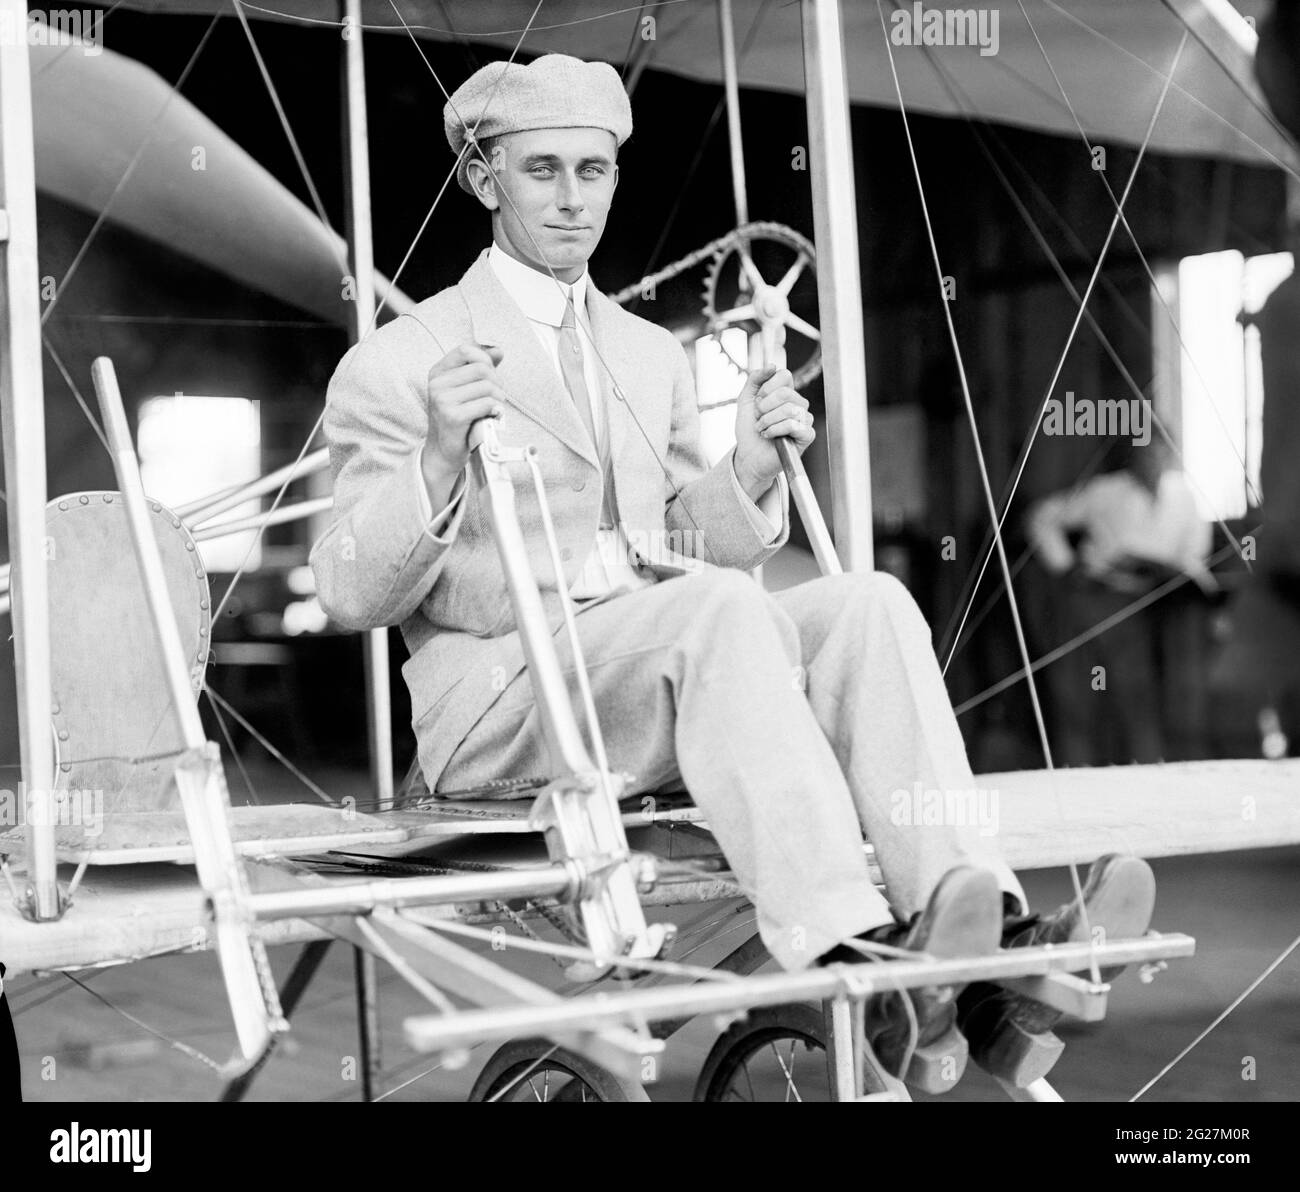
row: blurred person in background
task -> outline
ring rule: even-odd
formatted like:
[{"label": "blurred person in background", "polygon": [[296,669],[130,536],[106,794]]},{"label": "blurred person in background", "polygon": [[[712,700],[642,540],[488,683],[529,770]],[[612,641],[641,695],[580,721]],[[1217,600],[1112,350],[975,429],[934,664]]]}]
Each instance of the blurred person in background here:
[{"label": "blurred person in background", "polygon": [[[1203,593],[1216,589],[1205,563],[1212,541],[1212,526],[1200,514],[1187,479],[1163,441],[1154,437],[1147,445],[1133,448],[1128,465],[1042,499],[1030,511],[1026,533],[1046,571],[1060,580],[1054,595],[1061,605],[1065,644],[1114,617],[1114,623],[1078,648],[1074,666],[1059,670],[1054,688],[1065,713],[1062,760],[1069,764],[1095,764],[1111,760],[1154,763],[1169,756],[1162,721],[1164,672],[1176,664],[1164,647],[1173,615],[1158,603],[1136,610],[1130,606],[1170,579],[1185,573]],[[1093,692],[1110,694],[1120,740],[1118,758],[1107,757],[1105,744],[1087,727],[1092,718],[1078,715],[1078,700]],[[1086,682],[1084,691],[1061,691],[1061,677],[1074,688]]]}]

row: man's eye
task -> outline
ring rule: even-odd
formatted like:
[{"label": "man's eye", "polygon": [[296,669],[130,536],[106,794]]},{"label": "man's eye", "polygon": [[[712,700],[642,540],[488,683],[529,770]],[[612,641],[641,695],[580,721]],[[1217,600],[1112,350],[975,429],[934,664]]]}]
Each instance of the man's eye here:
[{"label": "man's eye", "polygon": [[603,176],[604,172],[600,167],[591,166],[584,169],[581,173],[588,178],[594,178]]}]

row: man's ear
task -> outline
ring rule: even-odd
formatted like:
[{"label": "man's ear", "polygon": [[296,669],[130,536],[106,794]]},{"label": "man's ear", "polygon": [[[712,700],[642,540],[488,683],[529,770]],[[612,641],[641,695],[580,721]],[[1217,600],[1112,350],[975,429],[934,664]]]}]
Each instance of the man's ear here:
[{"label": "man's ear", "polygon": [[619,178],[619,168],[616,162],[613,167],[613,184],[611,188],[611,197],[615,190],[616,190]]},{"label": "man's ear", "polygon": [[500,203],[496,190],[496,184],[492,173],[478,152],[471,150],[472,155],[466,163],[466,174],[475,197],[487,210],[494,211],[499,209]]}]

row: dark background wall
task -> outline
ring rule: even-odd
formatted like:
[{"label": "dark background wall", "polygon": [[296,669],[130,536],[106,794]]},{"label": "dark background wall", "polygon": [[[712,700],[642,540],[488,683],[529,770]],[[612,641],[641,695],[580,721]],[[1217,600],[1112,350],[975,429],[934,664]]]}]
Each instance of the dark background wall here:
[{"label": "dark background wall", "polygon": [[[953,309],[995,490],[1000,494],[1033,421],[1077,310],[989,163],[994,158],[1079,290],[1084,288],[1114,211],[1082,145],[1069,140],[952,120],[915,118],[913,129],[943,264],[958,286]],[[320,411],[329,374],[345,346],[344,333],[191,263],[180,245],[160,246],[104,224],[47,327],[51,345],[90,404],[89,361],[101,353],[115,358],[127,399],[172,391],[234,393],[262,399],[265,468],[292,460]],[[857,108],[853,121],[870,404],[919,403],[925,411],[927,516],[881,538],[896,546],[941,644],[948,639],[987,528],[969,435],[898,113]],[[647,72],[634,93],[635,134],[624,148],[616,207],[591,271],[602,289],[615,290],[731,229],[734,219],[720,88]],[[402,36],[372,36],[366,41],[377,266],[393,275],[451,164],[441,127],[442,96],[427,66]],[[1281,174],[1240,165],[1150,156],[1143,163],[1126,210],[1139,243],[1152,261],[1230,247],[1252,254],[1284,247]],[[256,36],[334,227],[342,228],[338,37],[326,31],[254,22]],[[185,85],[184,94],[306,202],[310,200],[237,21],[223,19]],[[777,220],[813,235],[809,174],[792,168],[794,149],[808,143],[803,106],[797,98],[745,92],[743,106],[751,218]],[[340,638],[301,643],[302,706],[320,756],[354,761],[361,756],[359,641]],[[1151,379],[1150,292],[1139,258],[1121,231],[1090,307],[1139,383]],[[48,352],[45,367],[50,494],[114,485],[107,457]],[[399,281],[417,299],[455,281],[488,240],[485,216],[452,184]],[[203,34],[207,20],[115,12],[105,24],[105,43],[175,80]],[[962,721],[977,763],[1037,765],[1023,688],[1014,688]],[[1085,467],[1110,467],[1120,456],[1096,440],[1039,438],[1016,504],[1072,482]],[[994,608],[948,674],[957,701],[1016,668],[1004,603]],[[92,215],[40,197],[41,273],[60,277],[92,226]],[[1086,325],[1066,360],[1057,389],[1117,398],[1129,394]],[[638,313],[672,327],[700,320],[700,269],[664,286]],[[428,60],[450,90],[491,56],[458,44],[424,43]],[[0,759],[17,763],[10,651],[0,686]],[[276,598],[276,584],[257,579],[231,605],[236,622]],[[1108,146],[1108,178],[1119,193],[1133,166],[1135,152]],[[279,743],[292,739],[292,727],[271,700],[261,725]],[[272,530],[266,541],[307,553],[306,528]],[[824,463],[814,454],[809,467],[829,506]],[[956,538],[956,560],[939,558],[944,536]],[[396,689],[395,719],[404,732],[404,692]],[[247,625],[217,628],[240,637]]]}]

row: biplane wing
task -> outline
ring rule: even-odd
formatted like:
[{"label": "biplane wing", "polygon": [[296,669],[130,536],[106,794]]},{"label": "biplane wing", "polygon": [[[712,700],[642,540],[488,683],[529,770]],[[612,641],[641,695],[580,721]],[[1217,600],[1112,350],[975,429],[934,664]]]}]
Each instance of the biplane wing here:
[{"label": "biplane wing", "polygon": [[[66,52],[66,46],[32,46],[31,57],[36,179],[38,189],[161,243],[258,290],[336,324],[345,324],[351,304],[339,280],[348,273],[346,242],[216,124],[149,67],[106,48],[92,55]],[[395,314],[410,308],[412,300],[376,271],[375,291]]]},{"label": "biplane wing", "polygon": [[[1129,851],[1148,858],[1300,845],[1300,758],[1279,761],[1239,760],[999,773],[978,776],[968,804],[971,820],[994,834],[1010,864],[1020,871],[1086,862],[1108,851]],[[75,905],[58,923],[31,923],[11,905],[0,906],[0,935],[6,940],[6,964],[15,972],[113,962],[194,946],[208,920],[202,893],[191,875],[173,863],[192,863],[194,853],[178,811],[111,825],[93,838],[65,829],[58,849],[64,863],[91,862]],[[427,810],[366,815],[313,806],[239,807],[230,810],[235,849],[249,859],[321,853],[379,858],[414,855],[446,843],[476,838],[474,854],[485,863],[517,867],[545,863],[529,815],[530,801],[453,802]],[[740,896],[725,870],[669,876],[649,902]],[[665,840],[684,825],[706,826],[698,810],[670,802],[648,817],[638,799],[624,806],[624,825],[635,844],[638,830],[655,830]],[[281,920],[262,927],[269,944],[316,938],[322,933],[302,920]],[[923,818],[931,808],[924,790],[899,792],[898,811]]]},{"label": "biplane wing", "polygon": [[[37,184],[45,192],[185,252],[208,266],[331,322],[345,323],[348,305],[337,281],[346,242],[214,123],[147,66],[106,49],[90,56],[31,46]],[[1182,26],[1162,3],[1120,5],[1092,0],[1034,14],[1084,128],[1099,140],[1135,144],[1142,141],[1145,118],[1161,88],[1160,65],[1168,63]],[[1206,23],[1205,41],[1186,50],[1177,83],[1150,141],[1152,149],[1216,156],[1263,164],[1295,164],[1295,149],[1270,118],[1250,71],[1250,56]],[[918,71],[909,80],[909,105],[937,116],[978,112],[984,117],[1067,136],[1076,130],[1015,3],[985,6],[999,13],[998,69],[988,70],[985,58],[933,47],[964,105],[934,72]],[[741,86],[802,94],[805,80],[787,46],[799,37],[798,7],[774,8],[757,26],[758,0],[736,0],[737,27],[756,31],[738,66]],[[721,80],[712,7],[670,4],[656,9],[657,33],[647,52],[655,68],[712,82]],[[895,105],[874,4],[845,7],[849,95],[857,103]],[[530,34],[532,48],[617,61],[626,51],[626,32],[607,21],[583,20],[600,11],[598,0],[573,0],[561,6],[565,18]],[[456,29],[447,28],[441,5],[410,0],[398,6],[418,37],[461,37],[509,48],[517,6],[487,2],[458,13]],[[207,13],[222,7],[222,0],[130,0],[123,6],[152,12]],[[366,27],[404,32],[389,2],[363,4]],[[400,314],[412,301],[376,272],[376,293]],[[312,0],[288,0],[277,8],[289,17],[312,15]],[[1262,0],[1237,5],[1251,17],[1263,13]],[[1252,103],[1224,71],[1225,64],[1256,101]],[[276,20],[275,14],[250,8],[249,18]],[[1178,0],[1178,9],[1198,10],[1200,0]],[[195,167],[196,146],[206,154],[203,170]]]},{"label": "biplane wing", "polygon": [[[1031,5],[1032,18],[1089,135],[1104,143],[1138,145],[1187,19],[1197,37],[1182,56],[1177,82],[1149,144],[1156,151],[1226,157],[1249,162],[1296,163],[1295,149],[1270,117],[1251,71],[1251,52],[1223,37],[1213,9],[1228,7],[1218,0],[1055,0]],[[909,71],[906,102],[915,112],[944,116],[978,113],[981,118],[1060,135],[1076,136],[1076,127],[1015,0],[968,5],[959,0],[934,0],[925,11],[976,10],[997,18],[996,53],[983,55],[966,45],[935,45],[925,39],[924,25],[917,26],[914,44],[931,53],[956,82],[958,99],[931,69]],[[528,29],[529,53],[561,53],[613,62],[628,60],[635,74],[646,67],[716,84],[724,81],[714,4],[645,5],[654,35],[627,43],[632,10],[622,22],[598,19],[610,15],[606,0],[562,0],[547,4],[543,16]],[[384,31],[429,38],[514,50],[530,7],[504,0],[488,0],[456,8],[453,18],[441,0],[364,0],[360,9],[367,34]],[[799,5],[733,0],[737,41],[745,44],[737,64],[740,87],[805,95],[803,62],[788,50],[802,38]],[[842,5],[849,99],[855,103],[897,107],[876,3],[867,0]],[[267,8],[248,7],[249,17],[294,22],[319,16],[316,0],[285,0]],[[127,0],[125,7],[157,13],[214,13],[225,0]],[[918,5],[884,5],[896,47],[905,50]],[[1239,0],[1233,7],[1254,21],[1265,15],[1267,0]]]}]

